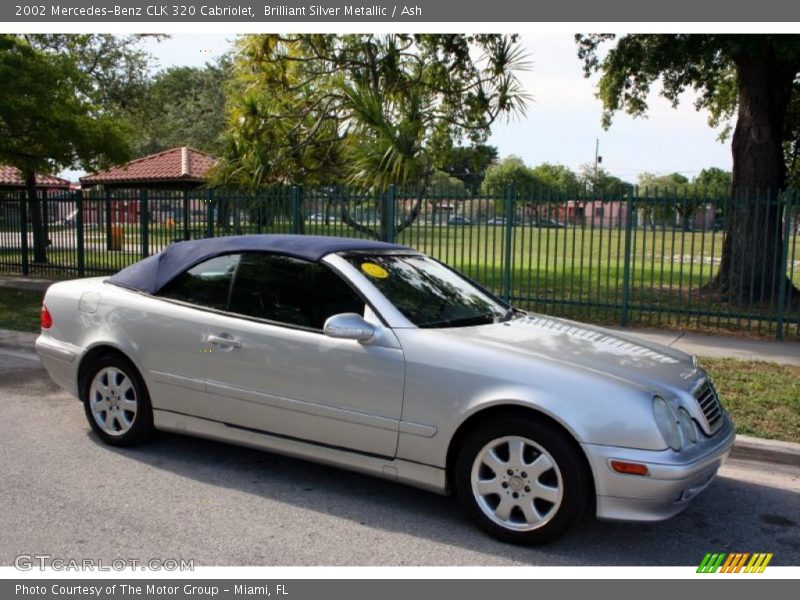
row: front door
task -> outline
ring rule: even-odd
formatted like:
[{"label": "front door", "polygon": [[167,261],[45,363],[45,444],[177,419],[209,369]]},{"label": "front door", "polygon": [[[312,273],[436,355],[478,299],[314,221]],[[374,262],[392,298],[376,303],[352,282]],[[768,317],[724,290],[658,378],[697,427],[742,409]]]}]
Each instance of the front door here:
[{"label": "front door", "polygon": [[321,332],[325,320],[334,314],[349,312],[364,314],[364,302],[347,283],[325,265],[274,254],[253,253],[242,255],[233,283],[227,314],[211,314],[208,338],[211,354],[208,364],[206,386],[216,419],[230,425],[361,452],[391,457],[395,456],[403,395],[404,359],[400,348],[363,344],[356,341],[329,338]]}]

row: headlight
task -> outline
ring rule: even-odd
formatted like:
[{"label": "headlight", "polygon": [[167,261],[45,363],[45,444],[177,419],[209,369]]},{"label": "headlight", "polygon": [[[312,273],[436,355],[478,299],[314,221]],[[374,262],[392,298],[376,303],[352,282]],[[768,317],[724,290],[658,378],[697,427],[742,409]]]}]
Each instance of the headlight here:
[{"label": "headlight", "polygon": [[683,408],[678,408],[678,419],[679,427],[683,436],[683,439],[695,443],[698,439],[698,433],[696,424],[688,412]]},{"label": "headlight", "polygon": [[665,442],[669,447],[675,451],[679,451],[681,447],[681,436],[677,416],[671,406],[661,397],[655,396],[653,400],[653,410],[656,423],[659,430]]}]

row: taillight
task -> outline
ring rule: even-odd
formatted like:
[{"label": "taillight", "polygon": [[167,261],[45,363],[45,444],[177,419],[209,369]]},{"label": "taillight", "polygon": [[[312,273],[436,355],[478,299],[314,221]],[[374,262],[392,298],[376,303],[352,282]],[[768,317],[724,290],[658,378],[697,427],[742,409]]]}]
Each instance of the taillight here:
[{"label": "taillight", "polygon": [[42,306],[40,319],[41,329],[48,329],[52,326],[53,322],[52,316],[44,304]]}]

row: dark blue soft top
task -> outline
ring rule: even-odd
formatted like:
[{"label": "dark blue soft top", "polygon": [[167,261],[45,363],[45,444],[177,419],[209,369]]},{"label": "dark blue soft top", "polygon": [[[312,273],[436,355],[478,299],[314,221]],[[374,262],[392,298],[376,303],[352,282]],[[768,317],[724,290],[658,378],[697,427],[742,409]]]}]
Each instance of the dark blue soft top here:
[{"label": "dark blue soft top", "polygon": [[189,268],[214,256],[239,252],[273,252],[318,262],[325,255],[338,252],[358,251],[408,250],[406,246],[368,240],[321,236],[263,234],[221,237],[178,242],[169,246],[159,253],[127,267],[110,277],[107,281],[121,286],[154,294],[175,277]]}]

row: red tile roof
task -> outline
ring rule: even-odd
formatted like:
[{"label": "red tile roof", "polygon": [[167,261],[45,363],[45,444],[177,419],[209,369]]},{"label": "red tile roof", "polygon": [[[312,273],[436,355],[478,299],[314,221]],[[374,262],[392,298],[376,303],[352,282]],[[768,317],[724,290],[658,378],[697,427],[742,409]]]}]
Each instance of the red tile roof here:
[{"label": "red tile roof", "polygon": [[[7,165],[0,165],[0,187],[8,187],[21,188],[25,187],[25,182],[19,169],[15,167]],[[69,180],[50,175],[37,174],[36,179],[36,184],[38,188],[44,188],[48,189],[55,188],[69,188],[71,184]]]},{"label": "red tile roof", "polygon": [[80,178],[81,183],[86,186],[101,184],[129,184],[183,182],[204,183],[207,170],[216,163],[215,158],[197,150],[187,147],[179,147],[136,159],[126,164],[113,167],[107,170]]}]

